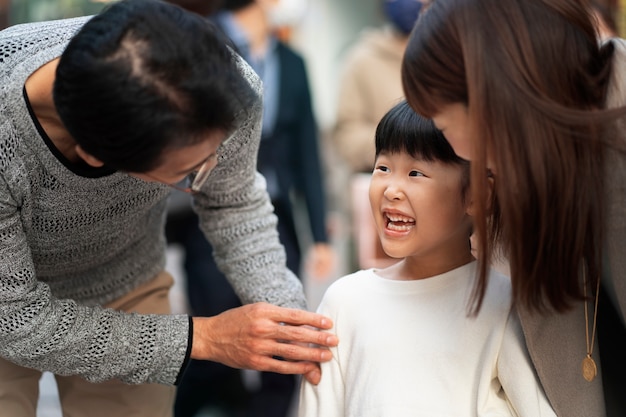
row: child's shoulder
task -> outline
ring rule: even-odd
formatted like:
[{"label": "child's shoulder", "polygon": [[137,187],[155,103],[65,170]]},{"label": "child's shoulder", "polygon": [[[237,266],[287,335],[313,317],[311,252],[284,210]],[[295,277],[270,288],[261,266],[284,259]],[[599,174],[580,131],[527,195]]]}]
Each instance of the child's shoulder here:
[{"label": "child's shoulder", "polygon": [[504,274],[493,268],[489,268],[489,279],[490,283],[492,282],[499,287],[502,287],[502,289],[508,288],[510,291],[511,285],[511,281],[509,276]]},{"label": "child's shoulder", "polygon": [[372,268],[367,270],[360,270],[338,278],[328,286],[324,293],[324,299],[328,301],[340,298],[344,298],[348,295],[353,295],[357,292],[360,292],[363,288],[364,283],[375,277],[374,271]]},{"label": "child's shoulder", "polygon": [[362,297],[358,295],[363,293],[363,284],[374,276],[373,270],[361,270],[338,278],[332,283],[328,287],[325,291],[322,298],[317,311],[329,316],[334,317],[341,311],[348,311],[352,309],[361,302]]},{"label": "child's shoulder", "polygon": [[326,292],[337,291],[342,291],[348,288],[358,284],[362,283],[364,279],[371,278],[375,276],[374,269],[369,269],[365,270],[361,270],[342,276],[338,278],[331,284],[329,286]]},{"label": "child's shoulder", "polygon": [[510,277],[492,268],[489,271],[489,279],[485,296],[484,303],[487,304],[498,305],[503,308],[509,309],[511,305],[512,295],[512,290]]}]

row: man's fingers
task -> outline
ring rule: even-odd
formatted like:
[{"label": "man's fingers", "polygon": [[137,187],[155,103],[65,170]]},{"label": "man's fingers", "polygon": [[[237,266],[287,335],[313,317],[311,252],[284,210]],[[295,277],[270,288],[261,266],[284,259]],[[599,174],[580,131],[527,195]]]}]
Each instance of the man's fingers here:
[{"label": "man's fingers", "polygon": [[318,366],[317,368],[312,371],[308,372],[303,375],[306,380],[310,383],[314,385],[320,384],[319,383],[321,379],[321,371]]},{"label": "man's fingers", "polygon": [[305,344],[313,344],[328,347],[333,347],[338,344],[338,340],[337,336],[331,333],[320,331],[316,329],[304,326],[283,325],[285,326],[277,326],[275,329],[274,339],[289,342]]},{"label": "man's fingers", "polygon": [[264,303],[258,303],[229,310],[219,315],[209,318],[193,317],[193,335],[191,353],[191,358],[217,361],[232,367],[293,374],[310,374],[307,379],[316,380],[315,371],[319,369],[317,363],[332,360],[332,354],[328,348],[338,345],[338,338],[333,334],[318,329],[319,326],[332,327],[330,319],[318,314],[300,310],[283,308]]},{"label": "man's fingers", "polygon": [[327,348],[321,347],[310,347],[287,343],[277,343],[272,350],[272,356],[292,361],[301,361],[324,362],[328,361],[332,359],[332,353]]},{"label": "man's fingers", "polygon": [[[315,344],[327,347],[332,347],[338,345],[338,338],[333,334],[321,331],[319,330],[330,329],[333,324],[330,319],[322,315],[302,310],[279,307],[264,303],[258,303],[250,306],[252,316],[262,318],[269,318],[272,323],[269,327],[263,326],[256,328],[259,337],[271,338],[275,340],[282,340],[288,342],[311,344]],[[284,325],[275,325],[279,323]]]},{"label": "man's fingers", "polygon": [[293,325],[307,325],[321,329],[330,329],[333,325],[332,321],[329,318],[319,314],[303,310],[278,307],[262,303],[258,303],[264,307],[272,309],[272,313],[270,317],[275,321]]},{"label": "man's fingers", "polygon": [[320,374],[320,368],[318,363],[304,361],[296,362],[284,361],[277,359],[265,357],[256,369],[268,372],[274,372],[284,374],[302,374],[306,375],[310,374],[311,378],[315,381],[315,373]]}]

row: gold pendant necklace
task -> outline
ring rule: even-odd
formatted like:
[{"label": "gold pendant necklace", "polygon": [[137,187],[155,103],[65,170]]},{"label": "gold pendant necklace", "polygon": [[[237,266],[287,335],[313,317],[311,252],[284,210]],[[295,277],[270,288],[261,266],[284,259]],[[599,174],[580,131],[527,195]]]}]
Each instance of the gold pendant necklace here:
[{"label": "gold pendant necklace", "polygon": [[592,356],[596,330],[600,284],[600,278],[597,279],[597,286],[595,295],[594,312],[593,319],[591,341],[589,338],[589,329],[587,291],[586,268],[585,266],[583,269],[583,294],[585,299],[584,302],[585,324],[586,344],[587,352],[586,356],[582,361],[582,374],[585,380],[589,382],[593,381],[597,375],[597,366]]}]

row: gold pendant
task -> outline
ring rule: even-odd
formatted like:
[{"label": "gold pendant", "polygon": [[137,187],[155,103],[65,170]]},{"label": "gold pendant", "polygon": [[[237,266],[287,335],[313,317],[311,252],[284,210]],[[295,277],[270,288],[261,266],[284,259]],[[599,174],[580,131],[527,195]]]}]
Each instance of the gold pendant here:
[{"label": "gold pendant", "polygon": [[595,362],[592,357],[588,354],[582,361],[582,374],[585,380],[589,382],[593,381],[597,374],[597,368]]}]

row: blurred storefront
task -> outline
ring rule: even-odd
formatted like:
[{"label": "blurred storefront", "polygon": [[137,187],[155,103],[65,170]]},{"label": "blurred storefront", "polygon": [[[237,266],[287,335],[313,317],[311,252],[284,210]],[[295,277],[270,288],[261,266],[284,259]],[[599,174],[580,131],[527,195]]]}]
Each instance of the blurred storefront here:
[{"label": "blurred storefront", "polygon": [[0,29],[5,27],[9,25],[9,4],[10,0],[0,0]]},{"label": "blurred storefront", "polygon": [[31,21],[39,21],[57,19],[93,14],[101,10],[104,5],[102,1],[86,0],[0,0],[0,16],[4,17],[4,26]]},{"label": "blurred storefront", "polygon": [[622,37],[626,37],[626,0],[619,0],[619,3],[615,6],[618,11],[618,25],[620,34]]}]

